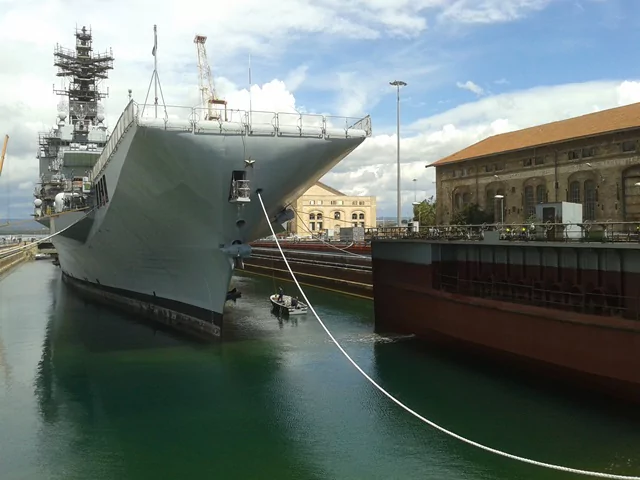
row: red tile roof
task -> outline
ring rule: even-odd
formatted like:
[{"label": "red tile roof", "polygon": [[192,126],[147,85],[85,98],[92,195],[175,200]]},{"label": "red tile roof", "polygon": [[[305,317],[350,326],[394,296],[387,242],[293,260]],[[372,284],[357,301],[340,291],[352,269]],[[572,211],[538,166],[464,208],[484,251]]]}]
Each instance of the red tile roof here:
[{"label": "red tile roof", "polygon": [[635,128],[640,128],[640,102],[624,106],[609,109],[568,119],[492,136],[433,163],[436,166],[514,151],[592,136]]}]

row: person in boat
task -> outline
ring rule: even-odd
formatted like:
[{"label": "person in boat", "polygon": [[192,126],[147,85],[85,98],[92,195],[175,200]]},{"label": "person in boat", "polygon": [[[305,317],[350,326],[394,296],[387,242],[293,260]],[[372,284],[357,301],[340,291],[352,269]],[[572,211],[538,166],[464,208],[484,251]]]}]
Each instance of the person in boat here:
[{"label": "person in boat", "polygon": [[278,294],[277,301],[279,302],[283,302],[283,296],[284,294],[283,289],[282,287],[278,287]]},{"label": "person in boat", "polygon": [[291,306],[294,308],[299,308],[299,304],[298,299],[297,297],[293,297],[291,300]]}]

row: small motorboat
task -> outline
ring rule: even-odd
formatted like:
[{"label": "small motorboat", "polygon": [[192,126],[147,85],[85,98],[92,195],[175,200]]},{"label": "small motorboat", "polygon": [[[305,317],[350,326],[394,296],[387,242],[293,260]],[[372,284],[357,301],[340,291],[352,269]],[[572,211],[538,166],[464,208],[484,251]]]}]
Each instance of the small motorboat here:
[{"label": "small motorboat", "polygon": [[282,302],[278,301],[278,294],[274,294],[270,296],[270,300],[274,308],[280,309],[282,311],[286,311],[290,315],[297,315],[306,314],[308,309],[306,304],[298,300],[296,305],[292,307],[292,297],[287,295],[283,295]]}]

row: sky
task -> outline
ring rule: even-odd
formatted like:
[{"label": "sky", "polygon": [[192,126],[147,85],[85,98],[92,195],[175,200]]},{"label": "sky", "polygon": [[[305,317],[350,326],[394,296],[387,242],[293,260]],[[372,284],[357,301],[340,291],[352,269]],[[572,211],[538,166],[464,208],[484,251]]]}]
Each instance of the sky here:
[{"label": "sky", "polygon": [[27,218],[33,211],[33,191],[37,177],[37,132],[48,130],[54,123],[60,98],[53,93],[53,84],[60,85],[52,59],[56,43],[73,49],[75,26],[92,26],[95,51],[113,50],[114,68],[104,86],[109,88],[109,98],[103,102],[107,126],[114,126],[127,102],[130,88],[134,99],[143,104],[153,69],[153,24],[158,26],[158,70],[166,105],[196,106],[199,97],[197,58],[193,35],[207,35],[207,51],[217,91],[233,108],[248,109],[248,65],[251,57],[251,94],[253,110],[320,113],[358,118],[371,114],[374,134],[321,180],[347,194],[377,196],[378,216],[396,216],[397,109],[396,89],[388,84],[395,79],[408,83],[400,91],[400,140],[402,212],[408,216],[413,201],[435,196],[434,169],[424,166],[491,135],[640,101],[640,65],[635,47],[640,44],[640,11],[635,0],[352,0],[345,2],[334,0],[138,1],[108,0],[0,0],[0,138],[11,135],[0,183],[0,218]]}]

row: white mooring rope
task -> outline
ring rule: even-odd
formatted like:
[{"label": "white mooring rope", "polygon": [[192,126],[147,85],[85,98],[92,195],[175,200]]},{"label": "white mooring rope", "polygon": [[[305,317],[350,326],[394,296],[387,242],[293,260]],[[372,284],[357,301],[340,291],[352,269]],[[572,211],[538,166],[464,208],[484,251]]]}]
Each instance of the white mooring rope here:
[{"label": "white mooring rope", "polygon": [[259,190],[257,194],[261,204],[268,225],[275,239],[276,244],[289,271],[294,281],[301,293],[307,305],[327,334],[336,346],[347,359],[371,384],[392,401],[412,415],[430,426],[458,440],[491,453],[522,462],[550,469],[595,477],[622,480],[640,480],[639,476],[629,476],[610,474],[599,472],[578,469],[552,464],[542,462],[512,454],[480,444],[448,430],[429,420],[413,410],[396,398],[377,383],[355,362],[343,348],[325,325],[310,302],[292,270],[276,236],[261,196]]}]

